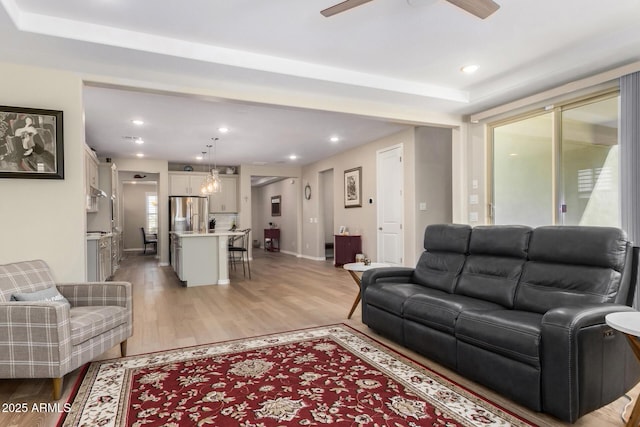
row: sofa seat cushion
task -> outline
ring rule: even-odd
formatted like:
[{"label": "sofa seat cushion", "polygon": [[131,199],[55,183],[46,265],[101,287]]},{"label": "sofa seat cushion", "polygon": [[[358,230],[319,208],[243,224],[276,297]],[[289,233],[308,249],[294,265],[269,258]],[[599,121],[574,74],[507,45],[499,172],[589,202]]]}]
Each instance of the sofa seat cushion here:
[{"label": "sofa seat cushion", "polygon": [[537,313],[503,309],[502,310],[484,311],[473,310],[464,312],[459,315],[456,325],[455,335],[460,340],[501,355],[530,365],[539,368],[540,364],[539,355],[542,315]]},{"label": "sofa seat cushion", "polygon": [[426,289],[426,290],[409,298],[404,305],[404,318],[433,328],[454,335],[455,327],[459,314],[463,311],[472,310],[499,310],[503,308],[499,305],[491,302],[460,295],[448,293],[432,289]]},{"label": "sofa seat cushion", "polygon": [[126,324],[128,320],[127,309],[117,306],[85,306],[71,308],[70,312],[71,334],[71,345],[77,345],[116,327],[122,324]]},{"label": "sofa seat cushion", "polygon": [[397,315],[402,316],[404,303],[410,296],[428,291],[430,289],[421,285],[410,283],[377,282],[368,286],[365,290],[366,294],[363,299],[368,304]]}]

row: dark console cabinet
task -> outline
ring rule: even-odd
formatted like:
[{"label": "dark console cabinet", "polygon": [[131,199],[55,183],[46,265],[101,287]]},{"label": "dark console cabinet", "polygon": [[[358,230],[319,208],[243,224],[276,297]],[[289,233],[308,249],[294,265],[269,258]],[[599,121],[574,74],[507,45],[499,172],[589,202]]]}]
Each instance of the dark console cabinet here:
[{"label": "dark console cabinet", "polygon": [[334,262],[336,267],[339,267],[345,264],[355,262],[355,255],[362,252],[361,235],[334,235],[335,242],[334,245]]}]

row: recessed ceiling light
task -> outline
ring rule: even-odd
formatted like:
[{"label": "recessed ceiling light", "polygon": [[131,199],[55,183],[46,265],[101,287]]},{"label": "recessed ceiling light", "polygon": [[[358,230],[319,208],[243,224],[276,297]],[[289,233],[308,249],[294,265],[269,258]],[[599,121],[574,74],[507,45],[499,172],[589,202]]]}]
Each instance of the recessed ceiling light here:
[{"label": "recessed ceiling light", "polygon": [[518,153],[510,153],[509,156],[514,157],[518,156]]},{"label": "recessed ceiling light", "polygon": [[203,156],[202,155],[198,155],[197,157],[196,155],[196,160],[203,160]]},{"label": "recessed ceiling light", "polygon": [[144,124],[144,121],[143,120],[135,119],[131,121],[133,122],[132,123],[136,125],[140,126]]},{"label": "recessed ceiling light", "polygon": [[218,131],[222,133],[226,133],[230,130],[229,129],[225,127],[221,127],[217,130],[220,130]]},{"label": "recessed ceiling light", "polygon": [[339,137],[335,136],[332,136],[330,139],[330,141],[336,143],[334,142],[339,142],[340,138],[339,140]]},{"label": "recessed ceiling light", "polygon": [[140,158],[145,156],[144,155],[143,153],[142,153],[137,153],[136,156]]},{"label": "recessed ceiling light", "polygon": [[292,160],[296,160],[298,157],[294,154],[293,154],[289,156],[289,159]]},{"label": "recessed ceiling light", "polygon": [[135,143],[140,145],[143,144],[144,144],[144,140],[141,138],[136,138],[135,141]]},{"label": "recessed ceiling light", "polygon": [[462,67],[461,70],[463,73],[468,74],[472,74],[476,72],[479,68],[479,66],[475,64],[470,64],[472,65],[467,65]]}]

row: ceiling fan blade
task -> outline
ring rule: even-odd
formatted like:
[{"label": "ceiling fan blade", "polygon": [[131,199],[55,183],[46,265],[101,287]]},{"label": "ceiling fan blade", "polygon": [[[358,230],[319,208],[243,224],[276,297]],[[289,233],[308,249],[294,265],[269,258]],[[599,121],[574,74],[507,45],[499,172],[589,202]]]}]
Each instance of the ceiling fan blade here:
[{"label": "ceiling fan blade", "polygon": [[321,14],[326,17],[329,17],[339,13],[343,12],[371,1],[372,0],[347,0],[328,8],[321,11]]},{"label": "ceiling fan blade", "polygon": [[445,0],[450,3],[455,5],[472,14],[482,19],[486,18],[495,12],[500,8],[500,5],[491,0]]}]

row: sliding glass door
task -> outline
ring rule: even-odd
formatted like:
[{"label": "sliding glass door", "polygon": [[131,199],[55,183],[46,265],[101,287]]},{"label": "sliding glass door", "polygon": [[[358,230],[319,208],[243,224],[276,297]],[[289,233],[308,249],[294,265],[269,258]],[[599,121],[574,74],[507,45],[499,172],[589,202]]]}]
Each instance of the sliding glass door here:
[{"label": "sliding glass door", "polygon": [[618,95],[613,93],[575,103],[552,107],[524,117],[490,126],[492,190],[489,218],[496,224],[524,224],[534,226],[550,224],[597,225],[619,226],[618,151]]},{"label": "sliding glass door", "polygon": [[493,204],[495,224],[519,224],[538,225],[551,223],[553,216],[553,173],[552,114],[542,114],[494,128],[493,161],[494,183]]},{"label": "sliding glass door", "polygon": [[605,225],[620,226],[618,155],[618,98],[614,97],[562,111],[562,185],[564,205],[561,211],[563,223],[575,225]]}]

